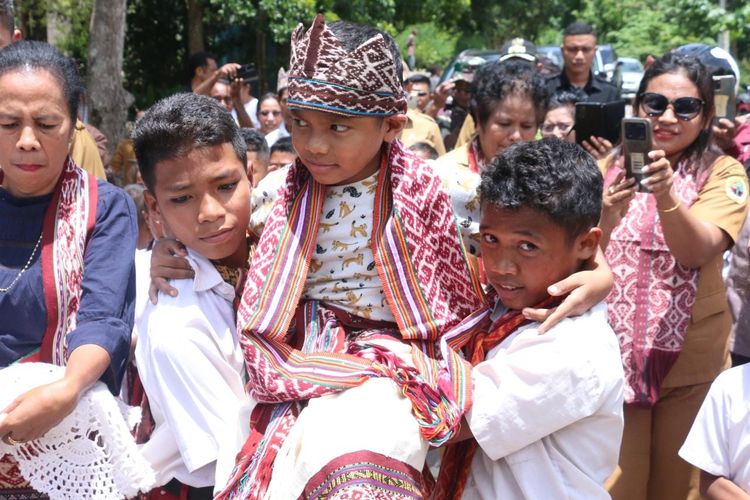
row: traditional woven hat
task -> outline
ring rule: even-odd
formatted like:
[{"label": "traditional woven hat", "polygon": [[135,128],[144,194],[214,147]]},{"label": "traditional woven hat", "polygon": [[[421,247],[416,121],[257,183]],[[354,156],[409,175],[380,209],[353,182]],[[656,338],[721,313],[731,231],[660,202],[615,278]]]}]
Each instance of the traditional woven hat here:
[{"label": "traditional woven hat", "polygon": [[284,68],[280,67],[278,71],[277,78],[277,93],[288,87],[288,74]]},{"label": "traditional woven hat", "polygon": [[288,105],[290,109],[309,109],[351,116],[386,116],[406,112],[407,101],[393,56],[383,36],[378,34],[363,43],[353,51],[346,50],[331,30],[326,26],[322,15],[318,15],[306,33],[301,23],[292,34],[292,46],[289,75]]}]

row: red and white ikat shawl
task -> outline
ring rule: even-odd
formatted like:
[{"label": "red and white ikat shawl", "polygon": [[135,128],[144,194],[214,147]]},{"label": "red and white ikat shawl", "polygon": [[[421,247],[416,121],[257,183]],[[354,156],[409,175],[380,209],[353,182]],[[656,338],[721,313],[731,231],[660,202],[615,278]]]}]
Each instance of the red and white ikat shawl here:
[{"label": "red and white ikat shawl", "polygon": [[[699,273],[699,269],[691,269],[677,262],[666,244],[654,197],[647,193],[637,193],[620,225],[612,233],[605,255],[615,277],[615,284],[607,300],[610,324],[617,334],[620,344],[626,380],[625,402],[648,407],[658,402],[662,382],[678,357],[683,345],[695,302]],[[711,170],[697,171],[682,161],[676,169],[673,180],[675,191],[684,205],[689,207],[695,202]],[[622,159],[618,159],[616,164],[608,170],[605,176],[605,190],[621,170]]]}]

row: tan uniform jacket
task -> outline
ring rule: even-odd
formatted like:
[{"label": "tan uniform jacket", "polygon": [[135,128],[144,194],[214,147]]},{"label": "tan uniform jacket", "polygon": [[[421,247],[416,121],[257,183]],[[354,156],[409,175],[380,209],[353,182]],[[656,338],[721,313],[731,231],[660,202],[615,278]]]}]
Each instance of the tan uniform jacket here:
[{"label": "tan uniform jacket", "polygon": [[400,138],[402,142],[407,148],[418,142],[425,142],[434,147],[440,156],[444,155],[446,151],[440,130],[436,122],[430,117],[416,110],[409,109],[406,114],[407,116],[407,123],[401,134]]},{"label": "tan uniform jacket", "polygon": [[77,119],[69,152],[73,161],[79,166],[99,179],[106,180],[106,175],[98,148],[94,139],[80,120]]}]

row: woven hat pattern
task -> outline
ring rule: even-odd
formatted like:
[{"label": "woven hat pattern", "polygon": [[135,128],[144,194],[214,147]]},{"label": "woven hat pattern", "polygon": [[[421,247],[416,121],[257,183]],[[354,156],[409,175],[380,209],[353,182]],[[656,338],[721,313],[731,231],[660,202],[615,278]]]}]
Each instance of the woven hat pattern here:
[{"label": "woven hat pattern", "polygon": [[290,62],[288,106],[292,109],[314,109],[349,116],[385,116],[406,112],[407,102],[394,60],[384,38],[380,35],[374,36],[352,51],[347,51],[329,28],[325,24],[322,16],[318,15],[306,33],[301,23],[292,34],[292,53]]}]

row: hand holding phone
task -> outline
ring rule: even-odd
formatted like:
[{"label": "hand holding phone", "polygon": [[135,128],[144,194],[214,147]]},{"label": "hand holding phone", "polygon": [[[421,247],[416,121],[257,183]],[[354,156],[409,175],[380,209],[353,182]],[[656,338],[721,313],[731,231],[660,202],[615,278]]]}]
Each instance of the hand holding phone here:
[{"label": "hand holding phone", "polygon": [[718,124],[719,119],[724,118],[733,121],[735,116],[736,100],[735,92],[736,80],[733,75],[719,75],[713,77],[714,87],[714,102],[715,112],[714,123]]},{"label": "hand holding phone", "polygon": [[642,185],[641,181],[646,177],[642,169],[651,162],[648,154],[652,148],[652,132],[650,120],[642,118],[624,118],[622,121],[622,134],[623,138],[622,145],[626,175],[629,178],[634,178],[637,183],[639,192],[648,192],[648,189]]}]

